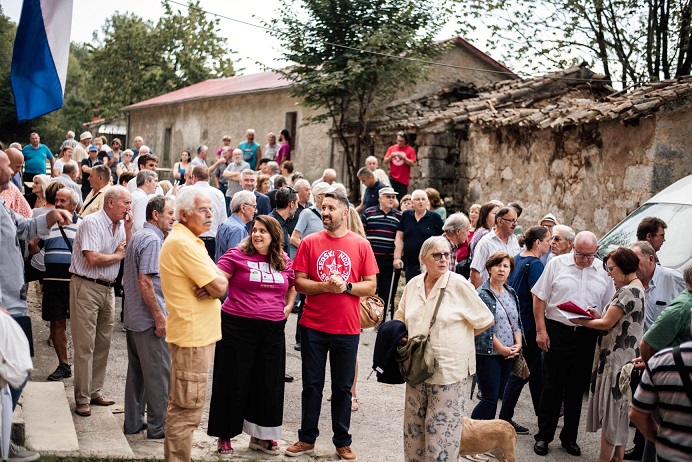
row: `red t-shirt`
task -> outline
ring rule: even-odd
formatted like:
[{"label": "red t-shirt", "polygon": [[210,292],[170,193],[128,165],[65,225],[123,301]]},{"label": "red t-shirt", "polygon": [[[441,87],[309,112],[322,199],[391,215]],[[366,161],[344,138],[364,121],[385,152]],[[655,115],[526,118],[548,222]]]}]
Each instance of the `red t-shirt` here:
[{"label": "red t-shirt", "polygon": [[294,285],[294,271],[288,255],[284,253],[284,257],[287,262],[287,266],[285,270],[278,272],[269,266],[268,256],[259,254],[247,255],[241,248],[237,247],[228,250],[218,261],[217,267],[230,275],[228,290],[228,295],[222,306],[222,310],[229,314],[241,317],[274,321],[281,321],[285,320],[284,308],[286,304],[284,299],[288,289]]},{"label": "red t-shirt", "polygon": [[[340,238],[332,238],[325,230],[308,235],[300,244],[294,262],[293,269],[297,272],[306,273],[311,281],[328,281],[332,272],[338,272],[345,281],[353,283],[360,282],[363,277],[377,274],[379,270],[371,246],[367,240],[352,232]],[[306,327],[331,334],[360,334],[360,298],[349,294],[322,293],[317,295],[307,295],[300,324]]]},{"label": "red t-shirt", "polygon": [[[410,174],[410,168],[403,159],[396,157],[391,160],[390,167],[390,176],[395,180],[400,183],[407,185],[409,184]],[[394,153],[402,153],[410,160],[415,162],[417,159],[415,151],[411,146],[407,145],[401,148],[397,145],[394,145],[389,147],[385,155],[385,159],[389,158]]]}]

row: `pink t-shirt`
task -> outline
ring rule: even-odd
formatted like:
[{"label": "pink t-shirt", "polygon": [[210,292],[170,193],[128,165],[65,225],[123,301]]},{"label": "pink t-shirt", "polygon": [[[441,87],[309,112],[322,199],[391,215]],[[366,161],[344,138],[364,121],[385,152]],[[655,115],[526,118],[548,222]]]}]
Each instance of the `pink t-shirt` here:
[{"label": "pink t-shirt", "polygon": [[284,308],[286,304],[284,298],[289,288],[294,286],[295,279],[291,261],[285,252],[284,257],[287,262],[287,268],[279,272],[269,268],[268,257],[260,254],[248,255],[240,248],[236,247],[228,250],[219,260],[217,264],[218,268],[230,275],[228,290],[228,295],[222,306],[222,310],[229,314],[241,317],[274,321],[281,321],[285,319]]},{"label": "pink t-shirt", "polygon": [[[376,275],[379,270],[369,241],[352,232],[340,238],[330,237],[325,230],[308,235],[300,244],[295,259],[295,271],[307,274],[309,279],[323,282],[329,279],[331,274],[337,272],[345,281],[353,283],[361,281],[362,277]],[[307,295],[300,324],[315,330],[332,334],[360,334],[360,298],[349,294],[320,293],[322,294]]]}]

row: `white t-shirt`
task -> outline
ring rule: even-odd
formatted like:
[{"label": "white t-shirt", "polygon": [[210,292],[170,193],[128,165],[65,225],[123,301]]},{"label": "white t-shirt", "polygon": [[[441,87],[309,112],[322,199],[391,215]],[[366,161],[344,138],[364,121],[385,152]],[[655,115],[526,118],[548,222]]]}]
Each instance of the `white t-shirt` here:
[{"label": "white t-shirt", "polygon": [[62,174],[63,172],[63,167],[67,164],[71,164],[75,166],[75,168],[79,176],[80,168],[77,162],[73,159],[68,160],[70,161],[65,162],[62,158],[57,160],[54,164],[53,169],[58,169],[58,174]]}]

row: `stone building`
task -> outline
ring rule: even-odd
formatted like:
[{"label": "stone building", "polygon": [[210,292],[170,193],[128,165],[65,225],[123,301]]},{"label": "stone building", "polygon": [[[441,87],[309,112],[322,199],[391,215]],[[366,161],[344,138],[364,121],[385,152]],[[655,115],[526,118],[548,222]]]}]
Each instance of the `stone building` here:
[{"label": "stone building", "polygon": [[397,130],[404,130],[412,135],[419,160],[413,175],[412,187],[435,187],[452,200],[452,209],[467,210],[472,203],[498,199],[505,202],[518,201],[525,206],[521,221],[525,229],[548,212],[554,213],[560,221],[571,225],[577,230],[589,229],[601,235],[651,196],[678,179],[692,173],[692,76],[650,84],[628,93],[616,92],[602,75],[597,75],[582,65],[534,79],[496,83],[479,88],[477,96],[448,104],[446,95],[454,93],[455,88],[446,88],[436,95],[412,100],[372,124],[375,152],[381,159]]},{"label": "stone building", "polygon": [[[198,145],[205,144],[215,151],[220,146],[223,135],[231,134],[233,147],[243,141],[246,129],[256,129],[256,141],[265,146],[267,132],[277,133],[286,127],[293,136],[293,160],[296,168],[310,179],[319,178],[325,168],[334,167],[340,172],[345,172],[338,145],[329,135],[329,124],[302,125],[304,119],[315,114],[312,110],[300,105],[300,101],[289,96],[289,82],[273,71],[256,74],[209,80],[122,108],[128,119],[128,133],[131,140],[139,134],[159,157],[161,168],[170,168],[184,149],[194,152]],[[435,92],[441,87],[463,80],[465,88],[473,88],[502,80],[519,78],[508,69],[463,39],[458,37],[448,40],[451,47],[436,61],[445,65],[429,75],[427,79],[419,83],[409,94],[416,98]]]}]

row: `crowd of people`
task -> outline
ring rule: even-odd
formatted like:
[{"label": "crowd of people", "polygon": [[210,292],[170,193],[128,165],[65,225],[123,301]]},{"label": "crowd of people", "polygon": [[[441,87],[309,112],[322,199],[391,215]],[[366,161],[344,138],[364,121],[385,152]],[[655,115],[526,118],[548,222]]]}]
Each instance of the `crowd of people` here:
[{"label": "crowd of people", "polygon": [[[292,312],[298,317],[294,348],[302,355],[301,423],[297,441],[283,450],[289,458],[315,452],[328,356],[330,361],[332,441],[341,460],[356,460],[350,428],[351,414],[359,409],[356,395],[361,297],[377,295],[384,301],[384,317],[404,325],[398,343],[427,332],[438,367],[424,383],[406,385],[404,452],[406,460],[443,460],[460,449],[465,391],[469,380],[478,385],[480,400],[470,414],[471,419],[495,420],[500,399],[499,419],[509,422],[519,436],[528,434],[527,422],[514,422],[514,410],[527,382],[536,419],[535,454],[547,455],[561,417],[565,420],[558,438],[567,453],[579,457],[578,437],[583,395],[588,391],[586,432],[602,431],[599,461],[635,459],[683,460],[692,448],[692,409],[683,375],[661,374],[674,363],[670,348],[682,344],[682,362],[692,368],[692,346],[689,342],[692,299],[692,268],[679,272],[660,266],[656,254],[665,241],[666,222],[652,216],[641,221],[634,245],[612,249],[600,260],[596,235],[586,230],[578,233],[548,212],[535,226],[519,227],[522,205],[494,200],[472,205],[467,213],[449,213],[435,188],[408,190],[417,154],[402,132],[383,156],[386,173],[373,155],[357,173],[362,185],[358,206],[352,205],[336,171],[328,167],[313,184],[293,167],[290,132],[270,133],[263,148],[251,128],[236,149],[227,135],[214,155],[205,144],[182,152],[169,180],[159,181],[156,156],[138,135],[129,150],[119,140],[69,132],[56,157],[33,132],[26,147],[15,143],[0,152],[1,228],[3,241],[0,278],[1,316],[10,315],[23,330],[29,347],[34,347],[25,286],[31,280],[42,283],[42,319],[48,322],[58,365],[46,379],[56,381],[74,376],[75,414],[88,419],[92,406],[111,406],[115,401],[103,394],[117,298],[122,297],[122,319],[128,346],[124,432],[163,440],[166,461],[190,461],[194,429],[200,424],[207,399],[207,379],[213,362],[208,434],[217,438],[218,454],[233,454],[232,439],[243,432],[250,436],[250,449],[280,455],[285,383],[294,379],[286,373],[285,325]],[[14,407],[32,370],[28,365],[22,380],[8,381]],[[38,455],[11,443],[12,460],[36,460]],[[512,372],[516,361],[524,359],[530,376],[521,378]],[[630,420],[639,428],[632,448],[626,451]],[[397,307],[395,300],[402,272],[407,282]],[[581,316],[570,314],[565,304],[583,309]],[[470,460],[488,460],[485,454],[476,454]],[[72,336],[73,352],[68,351],[68,331]]]}]

